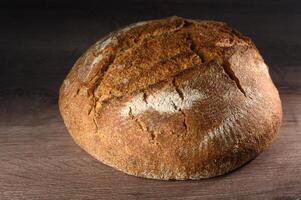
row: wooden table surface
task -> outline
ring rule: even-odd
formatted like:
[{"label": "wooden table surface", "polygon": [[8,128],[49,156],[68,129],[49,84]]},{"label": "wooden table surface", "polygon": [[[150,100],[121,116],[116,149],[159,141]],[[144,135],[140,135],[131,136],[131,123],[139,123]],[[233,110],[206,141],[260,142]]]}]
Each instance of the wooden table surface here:
[{"label": "wooden table surface", "polygon": [[[46,5],[28,4],[16,8],[9,4],[0,8],[0,61],[1,65],[0,82],[0,199],[10,200],[19,199],[188,199],[282,199],[293,200],[301,199],[301,13],[300,4],[296,1],[257,2],[223,1],[192,1],[188,3],[183,1],[143,2],[138,0],[134,3],[110,4],[103,6],[98,3],[75,5],[69,6],[68,1],[61,5],[50,5],[51,1]],[[254,160],[230,174],[211,179],[195,181],[167,181],[149,180],[126,175],[97,161],[78,147],[69,136],[58,111],[57,98],[59,86],[74,62],[89,46],[106,33],[126,24],[142,20],[170,16],[177,15],[192,18],[211,19],[224,21],[252,38],[255,42],[270,68],[271,75],[280,92],[283,105],[284,119],[279,136],[272,146]]]}]

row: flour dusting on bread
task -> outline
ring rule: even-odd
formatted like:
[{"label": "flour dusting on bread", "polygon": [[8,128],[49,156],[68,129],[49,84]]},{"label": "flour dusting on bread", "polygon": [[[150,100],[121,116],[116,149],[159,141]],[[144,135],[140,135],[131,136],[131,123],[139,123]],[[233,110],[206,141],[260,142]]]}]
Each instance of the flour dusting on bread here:
[{"label": "flour dusting on bread", "polygon": [[109,44],[113,45],[117,45],[118,43],[118,39],[115,37],[111,35],[107,36],[109,37],[105,37],[96,43],[95,46],[96,50],[99,52],[103,51]]},{"label": "flour dusting on bread", "polygon": [[156,111],[160,113],[172,113],[177,112],[183,109],[187,109],[191,107],[195,101],[199,101],[207,96],[199,90],[190,88],[186,86],[182,91],[183,95],[183,99],[176,90],[169,89],[169,90],[164,89],[154,94],[149,95],[145,100],[143,95],[145,94],[141,93],[132,98],[132,100],[127,103],[121,110],[121,115],[128,118],[130,111],[133,116],[141,114],[146,111],[151,110]]}]

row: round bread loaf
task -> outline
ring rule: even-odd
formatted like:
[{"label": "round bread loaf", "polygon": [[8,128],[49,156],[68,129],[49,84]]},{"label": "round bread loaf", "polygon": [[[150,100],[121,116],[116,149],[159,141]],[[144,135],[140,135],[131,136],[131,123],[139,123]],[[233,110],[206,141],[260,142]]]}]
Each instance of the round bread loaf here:
[{"label": "round bread loaf", "polygon": [[59,105],[65,124],[77,144],[94,157],[108,165],[135,176],[158,179],[196,179],[212,177],[228,173],[254,158],[272,143],[279,129],[282,118],[281,102],[277,91],[269,75],[268,68],[251,40],[223,23],[214,21],[189,20],[178,17],[171,17],[166,19],[135,23],[111,34],[97,42],[80,57],[64,81],[60,90]]}]

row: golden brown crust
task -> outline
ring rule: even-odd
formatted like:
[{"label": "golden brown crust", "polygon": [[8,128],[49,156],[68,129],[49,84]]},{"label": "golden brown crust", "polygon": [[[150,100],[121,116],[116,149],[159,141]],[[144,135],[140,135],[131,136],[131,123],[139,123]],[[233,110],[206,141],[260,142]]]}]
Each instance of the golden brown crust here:
[{"label": "golden brown crust", "polygon": [[124,172],[136,176],[159,179],[195,179],[206,178],[224,174],[235,169],[254,158],[268,146],[276,136],[282,120],[282,110],[278,93],[269,76],[268,69],[255,46],[250,40],[221,22],[188,20],[178,17],[169,18],[134,24],[112,34],[95,44],[78,60],[65,80],[60,90],[59,106],[65,123],[74,140],[85,150],[99,160]]}]

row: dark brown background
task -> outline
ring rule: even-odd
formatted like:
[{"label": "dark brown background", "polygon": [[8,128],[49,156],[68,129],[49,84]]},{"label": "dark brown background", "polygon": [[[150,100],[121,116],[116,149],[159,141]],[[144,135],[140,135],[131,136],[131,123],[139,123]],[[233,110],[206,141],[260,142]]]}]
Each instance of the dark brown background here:
[{"label": "dark brown background", "polygon": [[[155,199],[278,199],[301,199],[301,56],[301,4],[297,1],[240,1],[236,0],[224,1],[220,0],[208,1],[185,0],[144,1],[140,0],[117,2],[84,1],[77,3],[70,0],[62,1],[56,0],[17,2],[17,0],[0,2],[0,172],[0,199]],[[284,120],[280,135],[273,145],[253,161],[231,174],[207,180],[193,181],[159,181],[142,179],[126,175],[102,164],[91,157],[76,145],[68,134],[59,114],[57,104],[58,89],[63,79],[78,57],[101,36],[121,26],[142,20],[165,17],[171,15],[177,15],[190,18],[221,20],[236,28],[254,40],[270,68],[270,72],[275,83],[279,89],[283,104]]]}]

